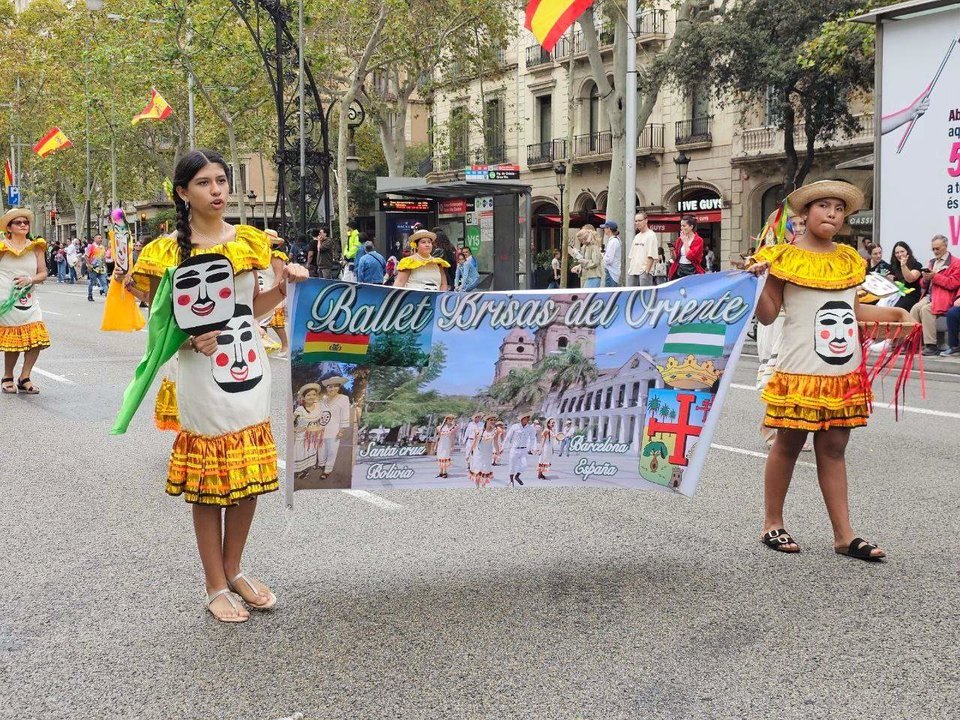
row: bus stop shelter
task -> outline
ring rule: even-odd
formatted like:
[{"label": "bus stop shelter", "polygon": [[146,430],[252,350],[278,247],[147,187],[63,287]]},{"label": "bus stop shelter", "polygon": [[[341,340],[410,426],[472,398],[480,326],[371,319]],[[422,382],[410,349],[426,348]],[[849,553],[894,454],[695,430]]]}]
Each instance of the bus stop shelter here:
[{"label": "bus stop shelter", "polygon": [[430,229],[441,227],[455,245],[469,247],[477,261],[481,279],[479,290],[516,290],[532,288],[531,217],[531,187],[518,182],[502,180],[459,180],[429,184],[424,178],[399,178],[377,177],[378,206],[376,217],[377,247],[388,257],[392,255],[400,258],[414,223],[419,222]]}]

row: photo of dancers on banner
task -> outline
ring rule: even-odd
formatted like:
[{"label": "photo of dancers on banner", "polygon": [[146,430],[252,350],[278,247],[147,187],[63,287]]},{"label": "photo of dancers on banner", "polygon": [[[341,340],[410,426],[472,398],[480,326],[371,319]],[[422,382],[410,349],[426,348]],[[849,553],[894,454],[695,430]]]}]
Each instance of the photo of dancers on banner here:
[{"label": "photo of dancers on banner", "polygon": [[651,288],[464,293],[435,293],[318,279],[299,284],[292,295],[292,432],[288,441],[288,469],[296,489],[331,488],[366,490],[429,488],[614,487],[651,489],[693,495],[757,296],[759,282],[748,273],[732,272],[691,277]]}]

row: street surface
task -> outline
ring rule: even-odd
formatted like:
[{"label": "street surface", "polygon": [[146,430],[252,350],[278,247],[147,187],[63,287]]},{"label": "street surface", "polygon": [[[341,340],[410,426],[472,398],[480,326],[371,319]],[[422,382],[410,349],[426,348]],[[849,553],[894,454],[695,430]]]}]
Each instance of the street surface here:
[{"label": "street surface", "polygon": [[[261,499],[244,566],[272,585],[280,600],[278,610],[238,626],[218,624],[203,608],[203,582],[187,505],[162,493],[167,457],[174,435],[155,431],[151,395],[125,437],[107,435],[123,391],[141,355],[146,336],[99,333],[102,300],[88,304],[84,288],[47,283],[39,293],[55,346],[42,354],[33,378],[43,392],[38,398],[0,396],[0,426],[5,442],[0,528],[6,554],[0,579],[6,599],[0,614],[0,718],[276,719],[302,712],[304,719],[431,718],[551,719],[676,718],[956,718],[960,704],[958,589],[960,383],[949,377],[928,375],[926,402],[912,383],[908,411],[899,423],[879,398],[870,428],[855,432],[848,455],[855,529],[887,550],[889,561],[875,566],[835,555],[810,455],[803,455],[787,505],[788,527],[805,550],[799,557],[776,554],[759,545],[764,451],[756,429],[761,415],[751,358],[738,373],[696,497],[605,489],[511,489],[379,492],[301,491],[289,512],[279,492]],[[282,361],[274,360],[275,435],[283,448],[282,410],[290,400]]]}]

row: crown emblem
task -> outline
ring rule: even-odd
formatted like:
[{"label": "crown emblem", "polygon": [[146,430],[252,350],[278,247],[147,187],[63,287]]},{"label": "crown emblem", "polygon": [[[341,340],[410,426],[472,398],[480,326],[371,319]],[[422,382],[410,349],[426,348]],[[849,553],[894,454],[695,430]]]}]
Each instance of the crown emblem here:
[{"label": "crown emblem", "polygon": [[665,384],[672,388],[692,390],[711,388],[723,372],[714,366],[712,361],[697,362],[694,355],[688,355],[682,363],[675,357],[669,357],[665,365],[657,367]]}]

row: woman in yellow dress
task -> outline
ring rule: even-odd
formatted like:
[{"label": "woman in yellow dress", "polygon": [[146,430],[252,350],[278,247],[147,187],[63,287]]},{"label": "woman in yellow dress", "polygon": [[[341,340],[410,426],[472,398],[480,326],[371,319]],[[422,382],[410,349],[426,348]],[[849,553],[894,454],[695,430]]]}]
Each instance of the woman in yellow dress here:
[{"label": "woman in yellow dress", "polygon": [[449,263],[443,259],[432,255],[436,236],[433,232],[422,229],[412,234],[409,239],[410,244],[414,251],[411,255],[402,259],[397,266],[397,274],[394,287],[423,290],[446,291],[448,287],[445,269],[450,267]]},{"label": "woman in yellow dress", "polygon": [[277,454],[270,424],[271,374],[254,318],[268,313],[286,297],[286,282],[307,279],[307,270],[297,265],[285,266],[273,287],[260,291],[256,275],[271,264],[270,245],[264,232],[249,226],[231,226],[222,220],[229,195],[228,167],[223,158],[215,152],[198,150],[185,155],[177,165],[174,178],[177,235],[159,238],[144,248],[133,270],[133,281],[153,298],[163,274],[189,257],[217,252],[233,265],[236,312],[225,328],[190,338],[178,351],[176,388],[181,428],[173,445],[166,485],[168,495],[183,495],[193,507],[193,523],[206,583],[208,610],[221,622],[245,622],[250,616],[236,595],[250,608],[264,611],[274,606],[277,598],[265,584],[241,571],[241,558],[256,506],[256,496],[278,489]]},{"label": "woman in yellow dress", "polygon": [[[267,229],[266,234],[271,243],[271,264],[260,273],[258,279],[261,291],[275,286],[278,278],[282,274],[283,268],[289,261],[288,256],[278,248],[284,241],[275,230]],[[280,340],[280,347],[279,352],[275,353],[274,357],[285,357],[288,351],[288,340],[285,328],[285,301],[279,304],[262,324],[263,327],[273,329]]]},{"label": "woman in yellow dress", "polygon": [[765,424],[778,431],[766,463],[764,496],[765,514],[762,542],[773,550],[796,554],[801,548],[784,528],[783,507],[795,464],[809,432],[813,433],[820,487],[833,528],[835,552],[861,560],[878,561],[886,555],[878,546],[857,537],[850,524],[845,453],[851,428],[866,426],[872,395],[862,361],[858,322],[914,324],[908,313],[900,309],[859,305],[856,288],[865,280],[866,264],[854,248],[832,242],[848,216],[863,207],[863,194],[853,185],[840,181],[820,181],[796,189],[787,199],[787,204],[805,220],[806,232],[792,244],[767,245],[757,252],[750,270],[758,275],[770,273],[757,306],[757,318],[763,325],[771,325],[783,309],[783,331],[776,367],[761,395],[767,405]]},{"label": "woman in yellow dress", "polygon": [[[41,238],[31,240],[28,236],[33,220],[33,213],[27,209],[13,208],[0,217],[0,231],[4,234],[0,244],[0,303],[10,308],[0,314],[0,349],[4,354],[4,370],[0,386],[1,393],[36,395],[40,392],[31,380],[30,375],[41,350],[50,346],[50,341],[34,288],[48,277],[45,260],[46,242]],[[15,365],[22,353],[23,359],[20,375],[14,384]]]}]

